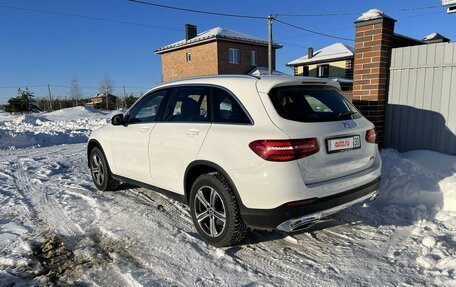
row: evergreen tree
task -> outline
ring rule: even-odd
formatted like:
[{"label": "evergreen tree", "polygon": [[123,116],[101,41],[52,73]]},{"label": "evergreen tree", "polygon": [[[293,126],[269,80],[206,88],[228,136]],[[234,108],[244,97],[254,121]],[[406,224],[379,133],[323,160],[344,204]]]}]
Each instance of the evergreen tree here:
[{"label": "evergreen tree", "polygon": [[17,112],[21,113],[26,112],[32,113],[30,112],[36,112],[40,111],[40,109],[34,97],[33,92],[32,92],[27,88],[23,90],[19,88],[18,91],[18,96],[14,98],[9,98],[8,103],[5,107],[5,111],[10,112]]}]

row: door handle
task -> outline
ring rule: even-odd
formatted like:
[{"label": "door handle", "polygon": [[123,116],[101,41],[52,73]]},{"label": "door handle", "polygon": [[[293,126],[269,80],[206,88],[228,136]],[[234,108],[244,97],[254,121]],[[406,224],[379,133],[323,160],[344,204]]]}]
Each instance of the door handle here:
[{"label": "door handle", "polygon": [[142,133],[145,133],[149,131],[149,127],[143,127],[138,130]]},{"label": "door handle", "polygon": [[185,131],[186,135],[192,137],[198,135],[200,131],[197,129],[189,129]]}]

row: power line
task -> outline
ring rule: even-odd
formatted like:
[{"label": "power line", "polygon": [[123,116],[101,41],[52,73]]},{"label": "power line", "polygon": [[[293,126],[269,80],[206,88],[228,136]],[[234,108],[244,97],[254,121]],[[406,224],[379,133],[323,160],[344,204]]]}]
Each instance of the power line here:
[{"label": "power line", "polygon": [[344,40],[350,41],[354,41],[354,39],[346,38],[332,35],[323,33],[308,29],[292,24],[276,19],[274,20],[285,25],[308,32],[319,35],[332,38]]},{"label": "power line", "polygon": [[[288,17],[321,17],[342,16],[347,16],[360,15],[364,13],[365,12],[343,12],[339,13],[327,13],[305,14],[277,14],[277,16]],[[441,6],[428,6],[426,7],[402,8],[398,9],[386,10],[382,11],[385,13],[393,13],[406,12],[410,12],[422,10],[434,9],[441,8]]]},{"label": "power line", "polygon": [[[148,5],[156,7],[188,12],[203,14],[218,16],[231,17],[243,18],[254,19],[268,19],[268,17],[248,15],[233,14],[214,12],[202,10],[198,10],[179,7],[167,5],[160,4],[139,0],[128,0],[128,1],[136,3]],[[333,38],[345,40],[354,41],[353,39],[350,39],[327,34],[311,30],[294,25],[277,19],[277,15],[278,16],[282,14],[275,14],[270,16],[276,21],[289,26],[302,30],[319,35]]]},{"label": "power line", "polygon": [[6,86],[0,87],[0,89],[16,89],[22,87],[32,88],[43,87],[47,87],[47,83],[46,85],[26,85],[10,86]]},{"label": "power line", "polygon": [[147,5],[152,6],[169,9],[183,11],[196,13],[203,14],[228,17],[244,18],[255,19],[267,19],[267,17],[263,16],[246,15],[234,14],[215,12],[200,10],[185,8],[166,5],[155,3],[145,1],[137,0],[128,0],[128,1]]},{"label": "power line", "polygon": [[2,5],[0,5],[0,8],[3,8],[15,10],[19,10],[33,12],[47,14],[49,14],[79,18],[107,22],[121,24],[136,26],[142,27],[162,30],[177,31],[182,31],[179,29],[160,26],[150,25],[120,20],[116,20],[112,19],[104,18],[89,16],[61,12],[45,10],[18,7]]},{"label": "power line", "polygon": [[[47,84],[43,85],[27,85],[7,86],[0,86],[0,89],[17,89],[22,87],[31,88],[42,88],[50,86],[50,87],[61,88],[70,88],[72,87],[68,85]],[[125,87],[125,88],[134,89],[150,89],[150,87],[127,86],[126,85]],[[85,89],[98,89],[101,87],[89,86],[80,86],[80,88]],[[124,86],[115,86],[112,88],[119,89],[120,89],[124,87]]]}]

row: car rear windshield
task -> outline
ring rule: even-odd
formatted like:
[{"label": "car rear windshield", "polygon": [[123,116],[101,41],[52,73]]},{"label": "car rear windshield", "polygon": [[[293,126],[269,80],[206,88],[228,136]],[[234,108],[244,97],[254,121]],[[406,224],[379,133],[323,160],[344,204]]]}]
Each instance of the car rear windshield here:
[{"label": "car rear windshield", "polygon": [[286,86],[272,89],[269,94],[271,100],[276,110],[281,117],[289,120],[303,122],[320,122],[335,121],[358,118],[362,116],[353,105],[348,101],[334,88],[318,86]]}]

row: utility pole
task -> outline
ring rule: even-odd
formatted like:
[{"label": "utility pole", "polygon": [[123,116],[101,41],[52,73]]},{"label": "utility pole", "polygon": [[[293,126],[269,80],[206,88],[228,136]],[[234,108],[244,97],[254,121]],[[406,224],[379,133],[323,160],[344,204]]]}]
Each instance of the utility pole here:
[{"label": "utility pole", "polygon": [[268,16],[268,74],[271,75],[272,75],[272,35],[272,23],[274,19],[274,15],[270,14]]},{"label": "utility pole", "polygon": [[52,110],[53,109],[52,104],[52,98],[50,86],[48,83],[48,92],[50,103],[50,110]]},{"label": "utility pole", "polygon": [[123,92],[124,104],[125,106],[122,107],[125,108],[126,108],[126,94],[125,86],[123,86]]}]

